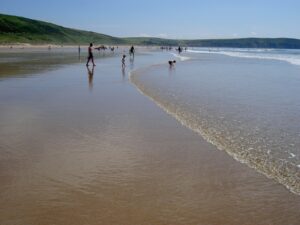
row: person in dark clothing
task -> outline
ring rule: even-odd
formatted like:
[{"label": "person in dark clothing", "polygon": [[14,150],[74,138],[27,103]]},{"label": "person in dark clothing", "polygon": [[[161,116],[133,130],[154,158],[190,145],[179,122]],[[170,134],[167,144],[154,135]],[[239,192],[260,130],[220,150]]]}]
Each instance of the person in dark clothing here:
[{"label": "person in dark clothing", "polygon": [[134,57],[135,50],[133,45],[132,47],[131,45],[130,51],[129,49],[130,56],[133,56]]},{"label": "person in dark clothing", "polygon": [[96,66],[94,62],[94,59],[92,51],[93,50],[92,46],[93,48],[93,44],[91,42],[90,45],[88,49],[88,57],[87,61],[86,66],[88,66],[90,61],[92,61],[94,67],[95,66]]}]

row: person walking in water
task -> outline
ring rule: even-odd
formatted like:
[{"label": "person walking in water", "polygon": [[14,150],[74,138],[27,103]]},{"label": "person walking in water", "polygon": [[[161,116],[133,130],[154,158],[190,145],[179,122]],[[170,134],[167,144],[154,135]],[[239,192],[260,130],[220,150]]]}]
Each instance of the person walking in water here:
[{"label": "person walking in water", "polygon": [[93,50],[92,46],[93,48],[93,44],[91,42],[88,49],[88,57],[87,61],[86,66],[88,66],[90,61],[91,60],[93,64],[93,66],[96,66],[94,62],[94,59],[92,51]]}]

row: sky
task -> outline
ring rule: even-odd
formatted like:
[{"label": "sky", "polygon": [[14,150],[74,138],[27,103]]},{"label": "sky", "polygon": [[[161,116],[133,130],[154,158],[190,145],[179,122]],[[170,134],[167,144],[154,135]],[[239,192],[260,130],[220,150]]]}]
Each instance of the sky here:
[{"label": "sky", "polygon": [[5,14],[21,16],[45,21],[72,28],[87,30],[119,37],[139,37],[143,36],[169,38],[199,39],[208,38],[232,38],[255,37],[283,37],[296,38],[300,39],[300,30],[299,26],[300,18],[300,0],[145,0],[43,0],[0,0],[0,13]]}]

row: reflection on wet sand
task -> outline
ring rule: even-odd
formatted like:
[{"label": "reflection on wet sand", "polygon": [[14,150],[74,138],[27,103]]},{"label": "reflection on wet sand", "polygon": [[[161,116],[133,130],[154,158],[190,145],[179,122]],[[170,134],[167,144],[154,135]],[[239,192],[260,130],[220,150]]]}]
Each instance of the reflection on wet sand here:
[{"label": "reflection on wet sand", "polygon": [[93,83],[94,69],[95,68],[93,65],[91,70],[89,66],[85,66],[87,67],[88,74],[89,88],[91,91],[93,88]]},{"label": "reflection on wet sand", "polygon": [[129,59],[130,63],[130,69],[133,70],[134,68],[134,57],[130,57]]},{"label": "reflection on wet sand", "polygon": [[[80,60],[84,57],[85,58],[86,53],[83,54],[82,52],[78,53],[78,50],[74,49],[64,50],[55,50],[51,49],[51,51],[47,50],[30,51],[26,50],[23,51],[19,50],[15,52],[0,51],[0,68],[1,66],[0,75],[0,79],[6,78],[19,77],[32,76],[33,74],[42,73],[48,71],[52,71],[71,64],[75,64],[82,61]],[[115,56],[110,52],[105,52],[102,54],[95,54],[95,58],[105,58]]]},{"label": "reflection on wet sand", "polygon": [[125,69],[126,68],[122,67],[122,81],[125,81],[126,73],[125,74]]}]

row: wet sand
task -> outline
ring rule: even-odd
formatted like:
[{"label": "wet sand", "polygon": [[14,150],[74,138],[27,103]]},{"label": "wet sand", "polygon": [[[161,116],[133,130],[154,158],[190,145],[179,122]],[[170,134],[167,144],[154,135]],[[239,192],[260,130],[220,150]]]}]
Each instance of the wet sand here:
[{"label": "wet sand", "polygon": [[127,61],[127,70],[121,71],[121,57],[98,58],[93,74],[82,64],[68,64],[67,66],[35,71],[34,76],[3,78],[0,82],[0,220],[0,225],[23,224],[146,224],[248,224],[277,225],[288,224],[297,225],[300,220],[300,198],[290,192],[281,185],[269,179],[237,161],[204,140],[198,135],[180,124],[139,92],[128,80],[129,70],[170,59],[168,54],[145,53],[137,56],[133,62]]}]

